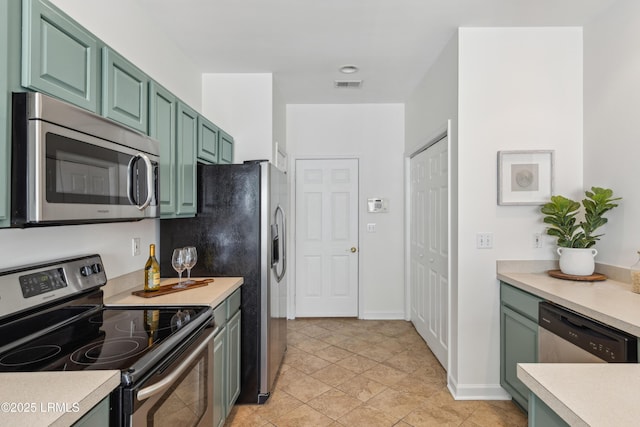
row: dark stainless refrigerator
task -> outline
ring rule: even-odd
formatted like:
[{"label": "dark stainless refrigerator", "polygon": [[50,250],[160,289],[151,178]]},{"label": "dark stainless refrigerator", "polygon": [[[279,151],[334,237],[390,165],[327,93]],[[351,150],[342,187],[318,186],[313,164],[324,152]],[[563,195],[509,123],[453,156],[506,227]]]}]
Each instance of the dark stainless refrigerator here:
[{"label": "dark stainless refrigerator", "polygon": [[286,270],[286,235],[287,187],[285,174],[266,161],[229,165],[198,165],[198,207],[196,218],[162,220],[160,224],[160,249],[161,273],[163,277],[177,277],[171,265],[171,254],[174,247],[197,246],[198,262],[191,272],[192,276],[245,277],[241,292],[241,391],[237,403],[264,403],[270,394],[286,348],[286,303],[287,299]]}]

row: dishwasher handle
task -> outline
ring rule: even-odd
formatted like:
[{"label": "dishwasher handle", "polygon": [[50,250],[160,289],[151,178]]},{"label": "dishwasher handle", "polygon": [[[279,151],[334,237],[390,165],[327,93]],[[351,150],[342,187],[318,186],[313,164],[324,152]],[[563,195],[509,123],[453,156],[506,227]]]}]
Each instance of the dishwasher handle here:
[{"label": "dishwasher handle", "polygon": [[551,333],[571,343],[608,362],[638,362],[637,337],[568,309],[549,302],[545,301],[539,303],[538,320],[539,327],[545,329]]}]

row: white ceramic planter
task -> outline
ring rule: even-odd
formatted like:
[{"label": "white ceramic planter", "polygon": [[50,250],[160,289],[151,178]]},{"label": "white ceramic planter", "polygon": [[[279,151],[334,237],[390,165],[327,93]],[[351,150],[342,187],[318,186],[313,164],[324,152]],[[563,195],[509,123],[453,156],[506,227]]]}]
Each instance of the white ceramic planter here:
[{"label": "white ceramic planter", "polygon": [[595,248],[572,248],[558,247],[557,252],[560,257],[559,263],[560,269],[564,274],[582,276],[588,276],[594,273],[595,267],[595,263],[594,258],[598,253]]}]

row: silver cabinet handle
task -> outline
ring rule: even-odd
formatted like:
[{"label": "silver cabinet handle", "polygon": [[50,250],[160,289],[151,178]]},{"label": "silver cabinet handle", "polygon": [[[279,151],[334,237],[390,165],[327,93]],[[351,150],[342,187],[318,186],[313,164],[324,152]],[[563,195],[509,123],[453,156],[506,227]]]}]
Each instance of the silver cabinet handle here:
[{"label": "silver cabinet handle", "polygon": [[152,385],[138,391],[136,395],[138,401],[144,400],[169,388],[179,376],[183,374],[184,372],[194,360],[200,356],[199,353],[208,346],[210,342],[219,331],[219,327],[216,327],[202,343],[198,345],[182,363],[170,373],[160,381]]},{"label": "silver cabinet handle", "polygon": [[[130,203],[134,205],[140,210],[144,210],[150,204],[153,199],[154,186],[153,171],[153,166],[148,156],[142,153],[139,153],[133,156],[129,162],[127,170],[127,186],[128,190],[127,193]],[[132,168],[134,161],[139,158],[142,159],[145,163],[147,171],[146,177],[147,191],[147,198],[143,204],[139,205],[134,198],[134,193],[132,174]]]}]

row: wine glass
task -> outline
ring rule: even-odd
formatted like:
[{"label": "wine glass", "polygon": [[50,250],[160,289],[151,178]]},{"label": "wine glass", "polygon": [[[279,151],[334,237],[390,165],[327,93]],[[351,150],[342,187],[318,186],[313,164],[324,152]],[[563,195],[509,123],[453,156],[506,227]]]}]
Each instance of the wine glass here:
[{"label": "wine glass", "polygon": [[171,325],[171,331],[174,332],[179,329],[190,320],[190,316],[188,312],[184,312],[180,309],[178,309],[178,310],[172,317],[170,321]]},{"label": "wine glass", "polygon": [[196,282],[190,278],[190,274],[191,270],[195,265],[197,261],[197,252],[196,248],[192,246],[184,247],[185,255],[186,255],[185,260],[185,267],[188,273],[188,279],[183,283],[187,284],[193,284]]},{"label": "wine glass", "polygon": [[182,281],[182,272],[186,269],[185,262],[185,252],[184,248],[177,248],[173,250],[172,259],[172,266],[178,274],[179,278],[178,284],[174,285],[173,288],[178,289],[186,288],[186,285]]}]

